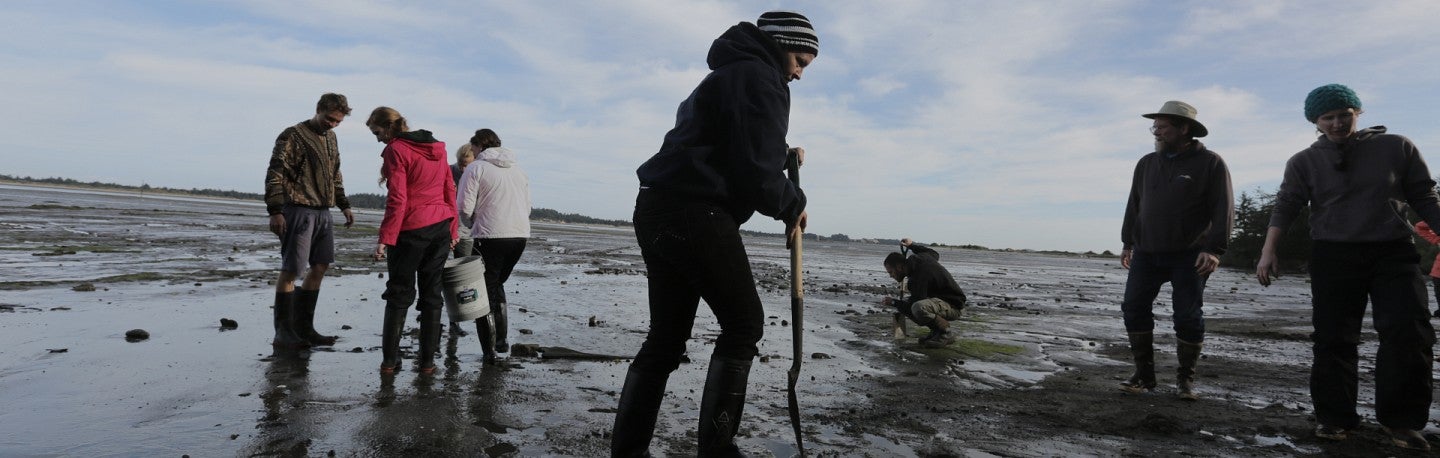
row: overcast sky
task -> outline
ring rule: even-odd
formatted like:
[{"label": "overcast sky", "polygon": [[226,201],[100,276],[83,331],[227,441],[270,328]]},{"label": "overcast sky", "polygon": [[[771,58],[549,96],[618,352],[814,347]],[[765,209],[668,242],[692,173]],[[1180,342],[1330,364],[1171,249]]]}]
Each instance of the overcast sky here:
[{"label": "overcast sky", "polygon": [[[282,129],[311,116],[319,94],[331,91],[346,94],[356,112],[338,128],[347,191],[384,193],[376,183],[381,147],[362,125],[369,110],[381,104],[399,109],[415,127],[431,130],[454,151],[478,128],[494,128],[530,176],[535,206],[628,221],[637,185],[634,169],[656,151],[678,105],[708,71],[703,61],[711,41],[728,27],[777,7],[809,15],[820,36],[821,52],[802,80],[793,83],[790,143],[808,149],[803,185],[810,199],[810,232],[1011,248],[1118,251],[1121,219],[1135,161],[1153,148],[1145,114],[1174,98],[1192,103],[1212,134],[1203,141],[1230,165],[1236,192],[1276,187],[1286,159],[1315,140],[1314,128],[1302,116],[1303,98],[1312,88],[1335,81],[1352,86],[1364,102],[1362,125],[1383,125],[1412,139],[1432,159],[1440,150],[1440,36],[1434,28],[1439,1],[992,1],[494,1],[15,1],[6,2],[0,21],[0,81],[7,114],[0,140],[0,173],[185,188],[216,188],[260,193],[273,141]],[[757,215],[746,228],[779,233],[783,225]]]}]

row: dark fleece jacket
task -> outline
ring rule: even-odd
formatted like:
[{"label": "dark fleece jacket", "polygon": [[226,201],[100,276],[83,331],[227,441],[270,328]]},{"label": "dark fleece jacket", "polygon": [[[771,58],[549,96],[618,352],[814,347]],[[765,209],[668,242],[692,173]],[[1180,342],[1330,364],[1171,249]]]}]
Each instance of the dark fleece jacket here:
[{"label": "dark fleece jacket", "polygon": [[728,30],[713,42],[707,60],[712,71],[678,107],[675,125],[666,135],[658,152],[636,170],[642,187],[715,204],[727,209],[738,224],[746,222],[756,211],[789,224],[795,222],[807,203],[803,192],[784,176],[790,95],[782,64],[785,55],[774,40],[751,23],[742,22]]},{"label": "dark fleece jacket", "polygon": [[1207,149],[1199,141],[1172,158],[1156,151],[1142,157],[1135,168],[1130,195],[1122,225],[1123,248],[1147,252],[1178,252],[1196,249],[1218,256],[1226,251],[1234,218],[1231,182],[1227,166],[1219,155]]},{"label": "dark fleece jacket", "polygon": [[938,261],[938,252],[923,246],[916,244],[909,247],[914,254],[905,260],[907,271],[906,277],[911,296],[897,304],[904,311],[915,302],[926,299],[939,298],[957,309],[965,307],[967,299],[963,291],[950,273]]},{"label": "dark fleece jacket", "polygon": [[1288,228],[1304,205],[1310,205],[1311,239],[1336,242],[1377,242],[1409,239],[1414,233],[1407,219],[1405,209],[1407,205],[1432,227],[1440,227],[1440,206],[1430,172],[1417,147],[1406,137],[1387,133],[1385,126],[1375,126],[1358,132],[1344,144],[1337,144],[1322,135],[1308,148],[1296,154],[1288,161],[1270,221],[1270,227]]}]

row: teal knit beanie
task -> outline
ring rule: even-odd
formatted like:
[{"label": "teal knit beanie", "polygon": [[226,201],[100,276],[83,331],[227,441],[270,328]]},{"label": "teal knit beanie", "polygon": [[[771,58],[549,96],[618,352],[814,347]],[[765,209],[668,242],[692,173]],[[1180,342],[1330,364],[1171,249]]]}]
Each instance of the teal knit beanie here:
[{"label": "teal knit beanie", "polygon": [[1355,92],[1343,84],[1329,84],[1314,89],[1307,96],[1304,107],[1304,115],[1309,122],[1315,123],[1319,116],[1332,110],[1350,108],[1361,109],[1361,102]]}]

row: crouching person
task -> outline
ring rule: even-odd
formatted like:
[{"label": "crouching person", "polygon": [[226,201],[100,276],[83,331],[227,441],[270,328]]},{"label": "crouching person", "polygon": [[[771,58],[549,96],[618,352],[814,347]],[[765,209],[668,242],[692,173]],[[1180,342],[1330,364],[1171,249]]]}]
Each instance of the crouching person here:
[{"label": "crouching person", "polygon": [[953,342],[949,322],[959,318],[961,309],[966,306],[966,296],[952,276],[939,262],[939,254],[933,249],[914,243],[909,239],[904,239],[901,244],[912,254],[907,257],[904,253],[895,252],[886,257],[884,264],[887,274],[897,281],[907,284],[910,295],[906,298],[884,298],[882,304],[891,306],[918,324],[930,328],[930,333],[919,340],[921,344],[934,347],[943,347]]}]

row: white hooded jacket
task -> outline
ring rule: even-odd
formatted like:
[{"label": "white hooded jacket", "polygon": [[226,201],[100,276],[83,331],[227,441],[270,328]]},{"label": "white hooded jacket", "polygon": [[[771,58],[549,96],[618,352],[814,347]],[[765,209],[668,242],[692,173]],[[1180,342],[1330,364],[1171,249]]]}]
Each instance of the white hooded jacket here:
[{"label": "white hooded jacket", "polygon": [[528,238],[530,234],[530,222],[531,203],[527,176],[516,164],[516,155],[504,147],[491,147],[478,153],[476,161],[467,166],[460,180],[456,200],[461,221],[472,229],[471,236],[476,239],[513,238]]}]

